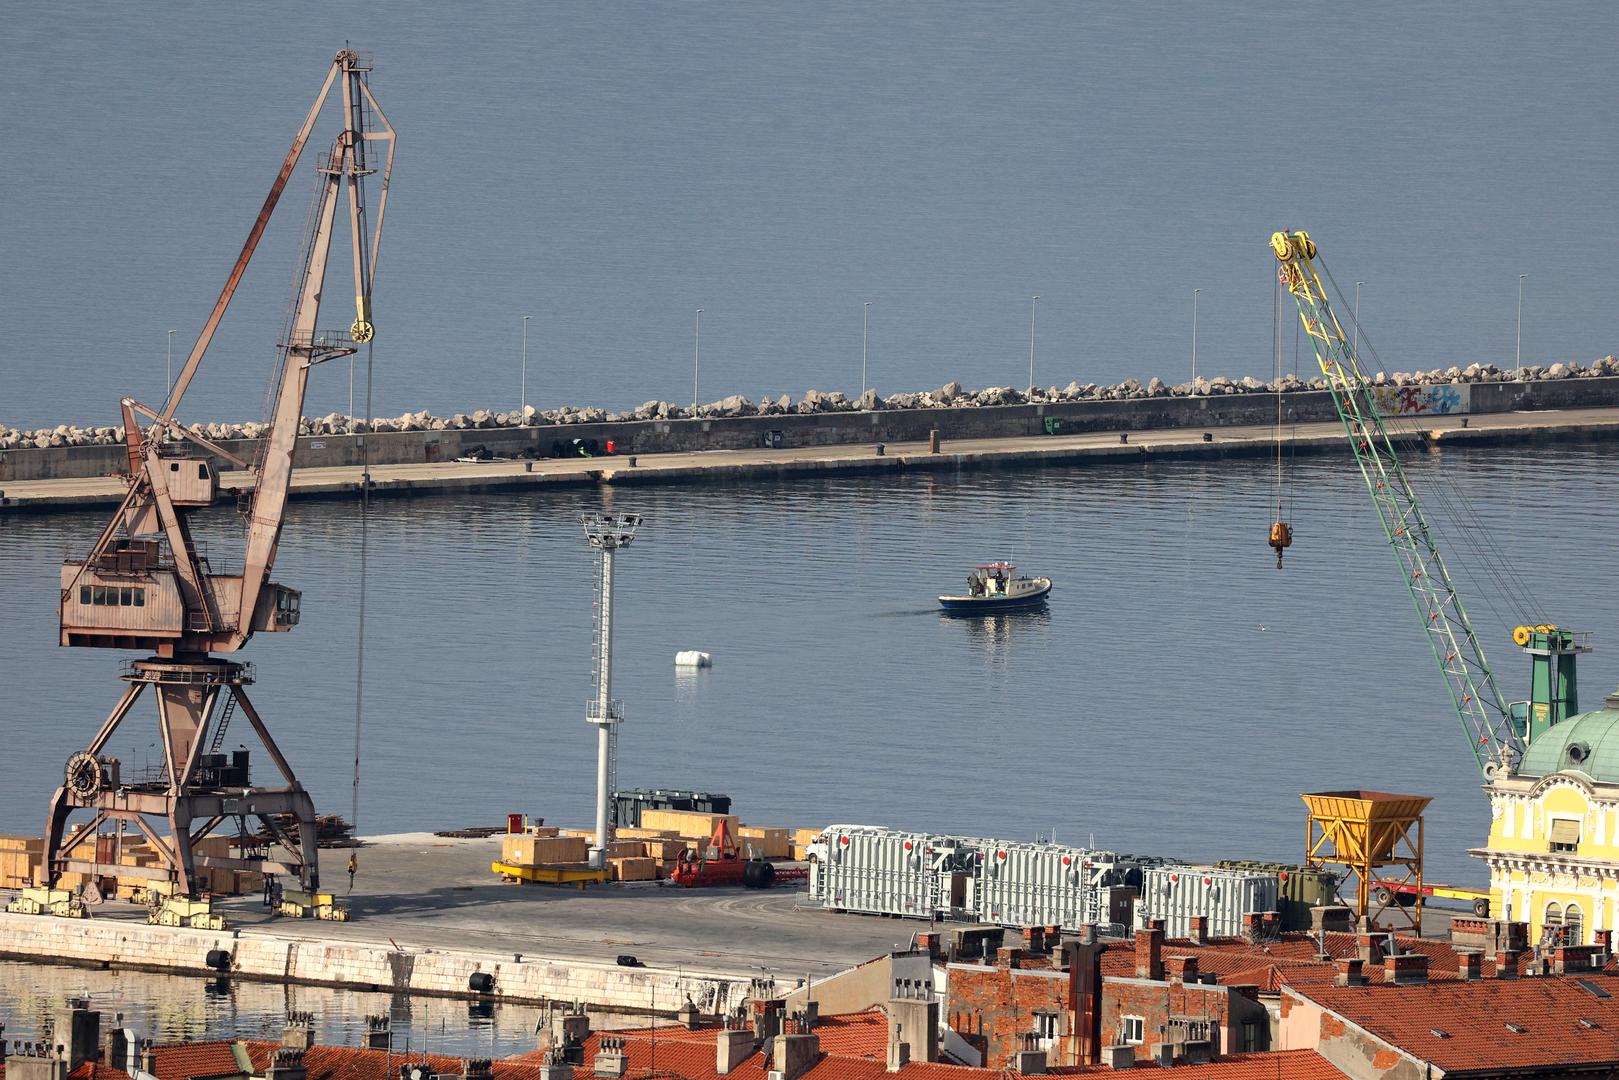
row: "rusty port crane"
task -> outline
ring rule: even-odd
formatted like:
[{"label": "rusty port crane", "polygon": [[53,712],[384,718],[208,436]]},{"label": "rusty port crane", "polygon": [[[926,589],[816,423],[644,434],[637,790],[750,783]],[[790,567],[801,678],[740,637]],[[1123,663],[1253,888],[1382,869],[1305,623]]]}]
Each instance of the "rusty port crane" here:
[{"label": "rusty port crane", "polygon": [[[152,867],[120,867],[117,873],[149,880],[157,921],[203,926],[216,922],[201,896],[199,874],[208,867],[287,875],[300,885],[283,893],[282,914],[343,918],[347,912],[319,890],[315,807],[245,690],[254,680],[252,665],[215,655],[238,653],[255,632],[287,632],[299,624],[300,592],[272,580],[310,368],[354,353],[373,337],[371,291],[395,147],[394,133],[367,84],[370,66],[346,48],[337,54],[178,378],[157,410],[125,397],[121,405],[129,473],[127,495],[85,558],[68,558],[61,569],[60,645],[135,650],[150,654],[123,664],[123,695],[87,746],[68,760],[64,780],[50,801],[39,881],[23,898],[31,911],[78,914],[83,910],[57,883],[63,873],[104,873],[94,853],[101,826],[114,821],[134,825],[160,858]],[[175,415],[334,87],[341,87],[342,129],[316,166],[317,188],[270,400],[270,426],[251,465],[175,421]],[[239,572],[193,539],[190,516],[236,494],[219,488],[218,461],[253,471],[254,487],[235,500],[246,532]],[[323,331],[317,325],[338,207],[347,197],[356,315],[347,331]],[[105,748],[147,691],[155,701],[162,754],[161,767],[145,777],[125,776]],[[239,711],[280,774],[276,787],[253,782],[247,750],[218,753],[227,724]],[[245,836],[250,818],[267,830],[273,841],[232,858],[199,854],[197,844],[229,821]],[[366,187],[380,186],[374,225],[367,218]],[[91,815],[69,833],[69,818],[79,811]]]}]

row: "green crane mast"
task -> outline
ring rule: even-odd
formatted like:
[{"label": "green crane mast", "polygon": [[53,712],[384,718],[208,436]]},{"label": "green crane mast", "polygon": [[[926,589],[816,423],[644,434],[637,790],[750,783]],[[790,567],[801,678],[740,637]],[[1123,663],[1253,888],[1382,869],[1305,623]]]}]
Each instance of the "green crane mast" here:
[{"label": "green crane mast", "polygon": [[1318,364],[1328,384],[1338,414],[1390,544],[1400,562],[1406,584],[1448,688],[1454,708],[1485,781],[1515,770],[1525,744],[1512,709],[1502,696],[1385,427],[1372,390],[1337,319],[1315,265],[1318,250],[1306,232],[1290,230],[1274,233],[1270,242],[1279,264],[1279,280],[1295,299],[1304,330],[1311,337]]}]

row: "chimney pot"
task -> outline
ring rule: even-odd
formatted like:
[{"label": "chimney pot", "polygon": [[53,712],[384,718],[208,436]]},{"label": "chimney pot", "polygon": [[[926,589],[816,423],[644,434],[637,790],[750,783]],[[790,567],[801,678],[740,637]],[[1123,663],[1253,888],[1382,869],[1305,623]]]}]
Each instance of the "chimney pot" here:
[{"label": "chimney pot", "polygon": [[1477,981],[1481,979],[1483,954],[1477,950],[1458,953],[1458,977],[1464,981]]},{"label": "chimney pot", "polygon": [[1190,926],[1189,935],[1191,940],[1200,944],[1206,943],[1208,939],[1208,918],[1204,914],[1190,917]]},{"label": "chimney pot", "polygon": [[1165,964],[1170,980],[1187,985],[1193,985],[1199,983],[1198,966],[1198,959],[1194,956],[1177,956],[1166,958]]},{"label": "chimney pot", "polygon": [[1367,980],[1363,972],[1363,961],[1358,957],[1346,957],[1335,961],[1335,967],[1337,972],[1335,980],[1336,985],[1344,987],[1364,986]]},{"label": "chimney pot", "polygon": [[1419,985],[1428,983],[1429,957],[1424,953],[1402,953],[1387,956],[1384,961],[1384,982],[1399,985]]},{"label": "chimney pot", "polygon": [[1499,951],[1496,955],[1495,962],[1496,969],[1495,974],[1498,979],[1516,979],[1518,975],[1518,964],[1524,950],[1510,948]]}]

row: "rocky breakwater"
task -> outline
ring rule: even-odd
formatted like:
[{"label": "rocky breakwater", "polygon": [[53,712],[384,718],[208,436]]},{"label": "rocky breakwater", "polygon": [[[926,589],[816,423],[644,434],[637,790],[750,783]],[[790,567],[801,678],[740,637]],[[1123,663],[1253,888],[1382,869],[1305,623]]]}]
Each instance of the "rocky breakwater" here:
[{"label": "rocky breakwater", "polygon": [[[1073,381],[1062,387],[1035,387],[1032,392],[1007,386],[968,390],[955,381],[935,390],[896,393],[885,397],[873,389],[856,398],[812,389],[795,401],[788,393],[754,400],[738,394],[694,407],[653,399],[631,410],[613,411],[593,406],[566,406],[553,410],[474,411],[445,417],[422,411],[368,421],[335,413],[300,421],[302,436],[341,436],[380,432],[456,431],[543,426],[909,410],[953,409],[1051,403],[1211,397],[1327,389],[1323,377],[1304,379],[1288,375],[1268,382],[1251,377],[1232,379],[1223,376],[1170,385],[1155,377],[1144,384],[1133,378],[1111,386]],[[1574,363],[1501,368],[1489,363],[1412,372],[1377,372],[1371,379],[1376,386],[1415,386],[1472,383],[1501,383],[1554,381],[1619,375],[1619,359],[1609,355],[1585,365]],[[61,426],[31,430],[0,427],[0,451],[118,444],[123,438],[122,428]],[[250,440],[262,437],[268,429],[263,423],[209,423],[189,425],[194,432],[213,441]]]}]

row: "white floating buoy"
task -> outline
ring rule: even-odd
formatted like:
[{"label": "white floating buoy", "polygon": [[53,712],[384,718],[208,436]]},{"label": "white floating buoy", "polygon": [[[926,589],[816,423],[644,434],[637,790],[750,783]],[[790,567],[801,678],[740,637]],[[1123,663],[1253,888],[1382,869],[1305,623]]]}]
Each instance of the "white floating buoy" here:
[{"label": "white floating buoy", "polygon": [[675,665],[679,667],[702,668],[712,666],[712,658],[709,653],[692,650],[678,651],[675,657]]}]

